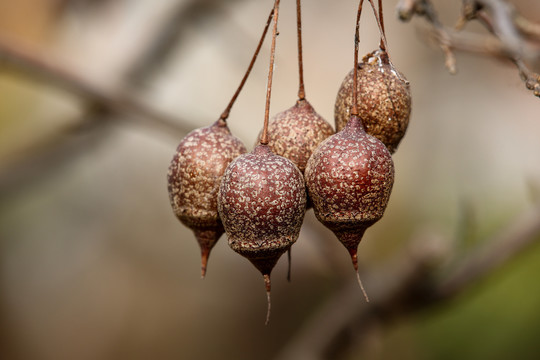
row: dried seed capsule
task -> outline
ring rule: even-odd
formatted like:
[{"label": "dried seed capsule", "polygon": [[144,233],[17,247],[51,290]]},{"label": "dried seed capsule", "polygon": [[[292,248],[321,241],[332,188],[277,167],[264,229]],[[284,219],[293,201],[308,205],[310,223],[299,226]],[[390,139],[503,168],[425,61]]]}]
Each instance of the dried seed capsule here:
[{"label": "dried seed capsule", "polygon": [[358,271],[357,258],[357,249],[366,229],[382,218],[387,205],[394,181],[394,167],[391,155],[386,147],[379,140],[365,132],[359,117],[353,115],[343,130],[324,141],[315,151],[309,160],[306,168],[305,179],[309,194],[313,202],[314,212],[318,220],[332,231],[349,252],[356,271]]},{"label": "dried seed capsule", "polygon": [[[288,109],[275,115],[269,124],[268,133],[269,142],[268,145],[275,154],[285,157],[292,161],[300,170],[303,175],[308,160],[314,150],[324,140],[335,133],[330,124],[316,112],[307,100],[303,99],[298,101],[295,105]],[[263,132],[260,132],[258,140],[260,141]]]},{"label": "dried seed capsule", "polygon": [[[228,237],[229,246],[235,251],[249,260],[264,275],[268,297],[270,293],[270,273],[282,254],[287,251],[298,238],[306,207],[306,195],[303,177],[297,167],[289,159],[273,154],[269,147],[265,145],[259,145],[250,153],[241,156],[234,160],[225,171],[219,191],[218,202],[219,213]],[[268,302],[267,322],[270,311],[270,302]]]},{"label": "dried seed capsule", "polygon": [[[377,138],[385,144],[391,153],[394,153],[406,131],[409,121],[411,109],[411,96],[409,82],[405,80],[404,76],[396,70],[390,62],[386,52],[378,50],[364,56],[362,62],[358,64],[357,86],[358,94],[357,104],[360,117],[367,133]],[[351,70],[344,79],[338,92],[335,105],[335,119],[336,131],[343,129],[349,118],[352,104],[353,70]]]},{"label": "dried seed capsule", "polygon": [[198,129],[191,132],[181,141],[171,162],[167,176],[169,196],[174,213],[183,224],[192,229],[201,248],[201,269],[202,277],[205,276],[208,257],[211,250],[224,231],[217,209],[217,196],[221,179],[226,168],[233,159],[246,152],[245,146],[235,137],[231,134],[226,122],[220,119],[210,126]]},{"label": "dried seed capsule", "polygon": [[[307,100],[304,98],[298,100],[295,105],[288,109],[275,115],[270,121],[268,131],[269,146],[274,153],[290,160],[299,168],[303,175],[307,162],[312,153],[319,144],[334,133],[332,126],[323,118],[318,114]],[[289,267],[287,277],[290,282],[291,275],[291,256],[290,249],[288,253]],[[311,201],[308,196],[307,201],[307,210],[312,207]],[[262,131],[258,135],[257,143],[261,142]]]}]

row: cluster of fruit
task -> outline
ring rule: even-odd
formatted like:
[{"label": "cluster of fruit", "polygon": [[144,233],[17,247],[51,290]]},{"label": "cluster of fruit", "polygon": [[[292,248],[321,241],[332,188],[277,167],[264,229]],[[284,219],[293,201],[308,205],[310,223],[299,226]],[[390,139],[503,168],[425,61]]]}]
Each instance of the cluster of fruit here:
[{"label": "cluster of fruit", "polygon": [[[172,207],[179,220],[194,232],[201,249],[203,278],[210,251],[222,234],[226,231],[229,245],[233,250],[247,258],[264,276],[268,296],[270,292],[270,273],[278,260],[297,240],[306,210],[312,207],[317,219],[332,231],[349,251],[357,273],[357,248],[365,230],[382,217],[389,199],[394,180],[394,166],[391,154],[395,151],[407,128],[411,102],[409,84],[394,67],[388,57],[380,0],[378,14],[373,1],[369,0],[375,13],[381,34],[381,48],[365,56],[362,61],[358,63],[358,27],[362,1],[359,6],[356,29],[355,66],[345,78],[339,89],[335,105],[336,134],[331,125],[318,114],[306,99],[303,85],[300,14],[300,1],[297,0],[300,77],[299,95],[295,105],[276,115],[268,123],[268,114],[256,147],[248,154],[242,142],[232,135],[226,123],[229,107],[213,125],[192,131],[179,144],[168,171],[168,189]],[[279,0],[276,0],[252,63],[255,59],[271,19],[275,19],[271,64],[272,70]],[[267,113],[269,101],[269,92],[267,98]]]}]

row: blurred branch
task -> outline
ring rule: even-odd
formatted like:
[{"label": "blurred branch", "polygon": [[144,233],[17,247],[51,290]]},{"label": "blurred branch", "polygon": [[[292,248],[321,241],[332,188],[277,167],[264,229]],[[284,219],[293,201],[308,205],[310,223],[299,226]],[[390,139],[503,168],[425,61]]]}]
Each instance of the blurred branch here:
[{"label": "blurred branch", "polygon": [[108,127],[111,123],[107,121],[106,114],[91,112],[86,114],[84,119],[71,126],[60,131],[27,149],[20,155],[0,167],[0,199],[5,200],[6,196],[15,195],[14,189],[35,181],[40,181],[48,174],[58,170],[58,166],[67,162],[75,156],[85,153],[88,149],[93,147],[105,138],[108,132]]},{"label": "blurred branch", "polygon": [[[509,60],[515,64],[523,81],[528,89],[533,91],[534,95],[540,97],[540,50],[537,45],[540,40],[540,25],[529,21],[522,16],[506,0],[462,0],[462,8],[461,15],[456,25],[456,30],[452,30],[444,26],[440,21],[431,0],[401,0],[397,6],[398,17],[403,21],[408,21],[416,15],[426,19],[431,28],[431,38],[437,42],[445,55],[447,67],[451,73],[456,73],[454,50],[477,53]],[[491,35],[480,35],[465,31],[461,31],[467,22],[477,20],[489,31]]]},{"label": "blurred branch", "polygon": [[180,120],[169,117],[149,107],[145,104],[132,98],[126,93],[115,93],[92,84],[90,80],[68,70],[63,66],[35,51],[23,48],[20,44],[13,44],[4,39],[0,38],[0,59],[3,63],[8,64],[48,83],[60,87],[81,97],[93,106],[118,115],[126,115],[129,119],[152,129],[166,133],[176,137],[181,136],[190,130]]},{"label": "blurred branch", "polygon": [[448,250],[444,246],[445,240],[435,237],[413,239],[411,256],[406,257],[400,256],[388,264],[363,276],[370,295],[370,303],[365,303],[355,281],[351,281],[335,294],[323,305],[290,342],[277,359],[283,360],[296,359],[337,359],[345,357],[353,345],[357,344],[371,330],[379,324],[389,322],[406,315],[449,300],[462,293],[471,286],[476,284],[540,241],[540,202],[519,216],[496,236],[484,242],[466,258],[446,267],[436,266],[449,257]]},{"label": "blurred branch", "polygon": [[186,28],[198,22],[207,21],[209,17],[213,17],[224,13],[221,8],[222,2],[215,0],[192,0],[188,1],[179,1],[175,8],[169,13],[169,17],[163,20],[161,28],[151,40],[147,43],[146,48],[140,57],[135,61],[127,72],[127,78],[137,84],[146,82],[148,78],[151,78],[155,71],[160,69],[174,50]]}]

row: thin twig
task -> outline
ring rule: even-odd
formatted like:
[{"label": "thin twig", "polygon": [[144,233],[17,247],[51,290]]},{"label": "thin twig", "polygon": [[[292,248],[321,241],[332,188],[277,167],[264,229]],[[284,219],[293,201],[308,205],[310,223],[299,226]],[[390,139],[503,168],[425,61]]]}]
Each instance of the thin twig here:
[{"label": "thin twig", "polygon": [[354,59],[353,76],[353,80],[352,101],[351,116],[358,116],[359,112],[357,103],[358,99],[358,88],[357,90],[358,82],[358,55],[360,38],[359,31],[359,27],[361,15],[362,10],[363,0],[360,0],[359,3],[357,13],[355,29],[354,46]]},{"label": "thin twig", "polygon": [[[504,0],[463,0],[461,15],[456,26],[457,30],[462,30],[468,21],[477,20],[493,35],[489,37],[484,37],[482,41],[478,41],[479,35],[463,31],[457,36],[445,27],[439,20],[436,12],[430,0],[401,0],[397,7],[400,20],[407,21],[414,15],[424,17],[431,26],[434,36],[445,55],[447,66],[451,73],[455,72],[455,57],[452,50],[458,50],[484,54],[508,59],[518,68],[520,76],[528,89],[533,91],[534,95],[540,97],[540,52],[536,46],[540,41],[540,26],[525,19],[517,13],[514,7]],[[531,41],[537,43],[531,45]]]},{"label": "thin twig", "polygon": [[436,12],[431,2],[427,0],[401,0],[399,4],[397,5],[399,18],[403,21],[409,21],[413,15],[417,15],[425,17],[428,22],[432,25],[433,31],[439,40],[438,43],[445,57],[445,65],[450,73],[453,74],[457,73],[455,55],[454,55],[448,33],[444,26],[440,21]]}]

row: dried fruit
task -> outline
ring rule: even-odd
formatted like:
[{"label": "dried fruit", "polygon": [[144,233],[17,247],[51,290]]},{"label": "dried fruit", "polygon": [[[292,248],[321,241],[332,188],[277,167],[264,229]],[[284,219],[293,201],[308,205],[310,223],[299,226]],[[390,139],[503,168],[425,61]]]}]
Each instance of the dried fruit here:
[{"label": "dried fruit", "polygon": [[359,116],[352,116],[343,130],[324,141],[315,151],[308,162],[305,173],[306,184],[313,203],[316,218],[333,232],[350,253],[354,268],[358,273],[357,249],[366,229],[381,219],[387,205],[394,181],[394,167],[391,155],[386,147],[376,138],[366,133]]},{"label": "dried fruit", "polygon": [[[391,153],[395,152],[408,126],[411,109],[411,96],[409,83],[402,74],[398,72],[390,62],[386,51],[378,50],[364,56],[362,62],[358,64],[357,86],[358,96],[357,104],[360,117],[368,134],[376,137],[384,143]],[[351,114],[350,110],[352,105],[353,70],[351,70],[344,79],[338,92],[335,104],[335,119],[336,131],[343,129]]]},{"label": "dried fruit", "polygon": [[[307,100],[302,99],[297,101],[295,105],[288,109],[275,115],[269,124],[268,134],[270,147],[275,154],[285,157],[292,161],[300,170],[303,175],[308,160],[315,148],[326,138],[334,134],[331,125],[318,114]],[[261,139],[262,131],[258,139]]]},{"label": "dried fruit", "polygon": [[249,260],[264,275],[268,298],[268,308],[267,323],[270,310],[270,274],[281,255],[288,250],[298,237],[306,208],[306,195],[303,177],[297,167],[289,159],[273,154],[269,147],[265,145],[259,145],[250,153],[242,155],[233,161],[226,170],[219,189],[218,204],[219,213],[228,237],[229,246],[235,251]]},{"label": "dried fruit", "polygon": [[181,222],[193,231],[201,249],[201,269],[202,277],[205,276],[208,257],[212,248],[224,232],[223,226],[218,214],[217,201],[217,196],[222,176],[230,162],[238,156],[246,152],[245,146],[235,137],[231,133],[224,120],[220,119],[212,125],[192,131],[181,141],[171,162],[167,176],[169,196],[174,213]]}]

